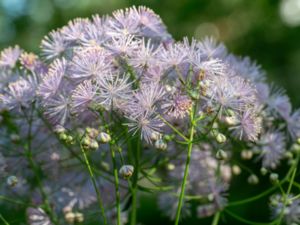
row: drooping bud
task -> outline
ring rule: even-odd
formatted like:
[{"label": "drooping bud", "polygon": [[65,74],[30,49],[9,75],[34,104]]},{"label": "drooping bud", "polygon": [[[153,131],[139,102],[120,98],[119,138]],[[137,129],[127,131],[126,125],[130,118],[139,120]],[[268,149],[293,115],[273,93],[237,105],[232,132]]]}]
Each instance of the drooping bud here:
[{"label": "drooping bud", "polygon": [[80,223],[84,221],[84,215],[83,214],[79,212],[75,212],[74,214],[74,218],[75,222]]},{"label": "drooping bud", "polygon": [[11,187],[15,187],[18,183],[19,181],[17,177],[12,175],[13,176],[10,176],[8,177],[6,183],[7,181],[7,185],[9,185]]},{"label": "drooping bud", "polygon": [[237,165],[233,165],[232,167],[232,171],[234,175],[239,175],[241,172],[241,170],[239,166]]},{"label": "drooping bud", "polygon": [[270,176],[270,181],[275,184],[278,183],[278,179],[279,175],[276,173],[271,173]]},{"label": "drooping bud", "polygon": [[225,135],[221,133],[218,133],[216,136],[216,138],[217,142],[221,144],[226,142],[227,139]]},{"label": "drooping bud", "polygon": [[131,165],[124,165],[120,168],[119,173],[124,179],[128,179],[133,175],[134,171],[134,167]]},{"label": "drooping bud", "polygon": [[160,139],[156,141],[155,144],[155,148],[159,149],[157,150],[165,151],[167,148],[167,144],[164,140]]},{"label": "drooping bud", "polygon": [[268,172],[268,170],[266,168],[262,167],[260,170],[260,172],[264,177]]},{"label": "drooping bud", "polygon": [[254,185],[258,184],[259,183],[259,179],[255,174],[251,174],[248,178],[247,180],[249,184]]},{"label": "drooping bud", "polygon": [[161,135],[162,136],[159,132],[153,131],[151,134],[150,138],[152,139],[150,140],[157,141],[159,139],[161,139]]},{"label": "drooping bud", "polygon": [[101,143],[107,143],[111,141],[111,136],[108,134],[104,132],[100,132],[100,133],[97,137],[97,141],[99,141]]},{"label": "drooping bud", "polygon": [[65,215],[65,221],[66,219],[67,223],[72,224],[74,224],[75,220],[75,214],[72,212],[67,212]]},{"label": "drooping bud", "polygon": [[54,132],[57,134],[64,133],[66,132],[66,129],[62,126],[60,125],[56,125],[54,128]]},{"label": "drooping bud", "polygon": [[241,153],[241,158],[245,160],[248,160],[252,159],[253,155],[253,152],[250,150],[243,150]]},{"label": "drooping bud", "polygon": [[219,160],[226,160],[228,158],[228,154],[224,151],[225,150],[219,149],[216,154],[216,158]]}]

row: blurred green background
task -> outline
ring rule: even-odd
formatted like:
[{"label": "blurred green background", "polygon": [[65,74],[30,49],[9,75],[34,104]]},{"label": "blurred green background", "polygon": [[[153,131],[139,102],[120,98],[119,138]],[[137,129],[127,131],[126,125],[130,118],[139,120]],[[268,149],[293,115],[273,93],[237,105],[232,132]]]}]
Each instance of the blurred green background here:
[{"label": "blurred green background", "polygon": [[[247,55],[256,60],[268,72],[268,80],[285,88],[295,107],[300,107],[300,96],[299,92],[300,86],[300,0],[142,0],[138,1],[118,0],[0,0],[0,49],[10,45],[17,44],[28,51],[37,51],[41,39],[52,29],[63,26],[71,19],[78,17],[90,17],[93,13],[108,14],[117,9],[135,5],[146,5],[159,14],[167,26],[170,33],[178,40],[185,36],[191,37],[193,36],[200,39],[207,35],[215,37],[219,40],[224,42],[231,52],[240,55]],[[144,224],[169,224],[168,220],[160,214],[152,197],[147,195],[142,202],[139,218]],[[244,215],[252,220],[266,221],[270,214],[266,206],[267,200],[264,200],[261,207],[255,210],[251,210],[241,207],[237,209],[240,215]],[[234,195],[230,194],[230,198],[234,200],[244,198],[267,188],[268,181],[256,188],[246,186],[241,189],[241,184],[234,181],[232,186],[243,191]],[[199,220],[187,220],[182,224],[199,224]],[[226,216],[227,224],[240,224]]]}]

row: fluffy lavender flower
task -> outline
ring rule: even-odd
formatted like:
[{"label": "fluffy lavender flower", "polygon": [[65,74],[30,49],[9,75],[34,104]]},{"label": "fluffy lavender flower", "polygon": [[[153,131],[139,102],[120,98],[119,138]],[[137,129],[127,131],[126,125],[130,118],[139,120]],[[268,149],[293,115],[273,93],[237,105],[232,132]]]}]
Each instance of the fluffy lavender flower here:
[{"label": "fluffy lavender flower", "polygon": [[69,115],[70,115],[70,111],[71,101],[69,97],[64,94],[59,94],[59,95],[51,97],[45,102],[44,102],[43,106],[45,110],[45,116],[54,124],[59,124],[63,125],[66,121],[67,120]]},{"label": "fluffy lavender flower", "polygon": [[157,59],[155,57],[158,51],[154,49],[154,47],[149,39],[146,43],[144,39],[143,39],[141,43],[139,51],[135,51],[131,56],[128,61],[129,61],[129,64],[136,68],[142,68],[142,69],[146,68],[150,65],[156,64],[155,63]]},{"label": "fluffy lavender flower", "polygon": [[119,56],[126,56],[131,55],[139,48],[140,44],[140,40],[135,39],[135,37],[131,35],[126,35],[128,36],[113,37],[109,43],[105,44],[105,45],[114,55]]},{"label": "fluffy lavender flower", "polygon": [[281,159],[283,158],[285,150],[285,139],[284,134],[278,131],[273,131],[275,132],[268,132],[262,135],[259,141],[260,146],[259,149],[261,152],[262,163],[263,167],[275,169],[278,165]]},{"label": "fluffy lavender flower", "polygon": [[265,73],[261,68],[261,66],[256,64],[256,63],[251,61],[249,57],[243,57],[245,58],[239,57],[237,57],[233,55],[228,55],[230,56],[227,56],[225,61],[227,62],[236,74],[244,78],[249,80],[254,83],[261,82],[263,82],[265,79]]},{"label": "fluffy lavender flower", "polygon": [[74,57],[70,65],[70,77],[77,82],[79,82],[86,79],[97,78],[95,77],[101,76],[108,73],[112,70],[112,66],[110,61],[108,60],[109,58],[109,53],[103,49],[97,48],[86,49],[82,49],[76,52]]},{"label": "fluffy lavender flower", "polygon": [[84,38],[85,34],[85,30],[86,26],[90,23],[88,19],[80,18],[76,18],[68,23],[68,25],[63,27],[61,31],[65,39],[66,40],[72,42],[76,42]]},{"label": "fluffy lavender flower", "polygon": [[232,131],[233,136],[234,136],[240,139],[243,139],[251,141],[256,141],[261,131],[262,120],[253,109],[249,109],[244,112],[236,115],[237,123],[235,126],[230,128]]},{"label": "fluffy lavender flower", "polygon": [[17,45],[14,47],[10,47],[3,50],[2,51],[0,57],[0,67],[3,67],[14,68],[18,59],[22,52],[22,50]]},{"label": "fluffy lavender flower", "polygon": [[91,105],[97,101],[99,97],[97,97],[97,92],[99,88],[99,87],[90,80],[85,80],[87,81],[84,81],[76,87],[76,88],[72,93],[72,111],[79,113],[80,112],[87,110]]},{"label": "fluffy lavender flower", "polygon": [[286,119],[287,125],[288,130],[291,137],[295,140],[300,137],[300,109],[299,109],[294,112]]},{"label": "fluffy lavender flower", "polygon": [[281,214],[283,209],[284,211],[284,216],[283,218],[284,222],[288,225],[292,225],[299,224],[300,222],[300,199],[293,199],[295,196],[292,194],[288,196],[288,201],[291,201],[291,203],[287,205],[284,204],[284,200],[283,196],[276,194],[278,195],[272,196],[271,197],[271,202],[272,218],[274,219],[278,218]]},{"label": "fluffy lavender flower", "polygon": [[48,216],[44,211],[43,209],[39,208],[28,208],[26,213],[27,215],[29,225],[52,225],[52,224]]},{"label": "fluffy lavender flower", "polygon": [[138,24],[139,26],[139,22],[137,19],[135,14],[131,13],[131,9],[129,8],[124,9],[126,10],[117,10],[113,12],[113,19],[109,21],[109,28],[108,34],[113,37],[119,37],[123,36],[134,35],[138,33],[139,29]]},{"label": "fluffy lavender flower", "polygon": [[269,98],[267,103],[270,108],[270,109],[275,111],[275,116],[278,115],[282,117],[284,119],[288,119],[291,113],[292,109],[292,108],[289,97],[288,96],[284,94],[284,91],[279,89],[280,90],[274,91],[274,93]]},{"label": "fluffy lavender flower", "polygon": [[35,90],[33,85],[27,80],[23,78],[20,78],[20,79],[14,82],[9,83],[5,95],[0,96],[0,100],[10,109],[17,107],[21,107],[22,106],[27,107],[29,102],[33,101],[33,99],[35,95]]},{"label": "fluffy lavender flower", "polygon": [[67,61],[63,58],[61,59],[56,59],[50,66],[50,68],[47,74],[43,77],[42,81],[39,86],[38,90],[38,94],[45,100],[57,94],[60,89],[62,81],[63,78],[66,72],[67,66]]},{"label": "fluffy lavender flower", "polygon": [[126,74],[120,75],[122,74],[115,74],[109,73],[105,75],[104,75],[98,79],[97,78],[97,83],[99,86],[99,92],[100,104],[104,106],[105,108],[110,109],[116,107],[118,108],[125,101],[130,99],[132,91],[131,88],[131,83],[127,81],[129,80],[129,76]]},{"label": "fluffy lavender flower", "polygon": [[134,133],[132,134],[135,135],[139,130],[141,134],[141,138],[143,138],[147,143],[151,143],[152,139],[151,139],[153,132],[158,132],[160,133],[162,128],[164,125],[163,123],[158,117],[155,113],[148,111],[141,113],[139,113],[136,115],[133,114],[126,117],[131,121],[125,124],[129,127],[129,131]]},{"label": "fluffy lavender flower", "polygon": [[177,43],[169,45],[168,44],[167,48],[160,47],[160,51],[158,53],[158,59],[160,60],[161,64],[167,67],[167,68],[174,67],[178,66],[186,62],[187,62],[187,52],[185,48],[186,47],[183,47],[181,43]]},{"label": "fluffy lavender flower", "polygon": [[209,82],[208,86],[207,93],[213,103],[217,103],[216,108],[220,107],[220,113],[225,109],[232,109],[238,111],[246,109],[250,105],[254,105],[256,102],[256,90],[252,85],[242,78],[235,76],[229,76],[231,77],[223,76],[214,76]]},{"label": "fluffy lavender flower", "polygon": [[171,39],[171,36],[167,33],[166,28],[161,19],[158,15],[153,12],[153,10],[143,6],[139,6],[138,8],[134,7],[131,8],[131,14],[135,14],[135,18],[139,23],[141,26],[141,34],[147,37],[153,37],[151,38],[160,37],[164,40],[169,39]]},{"label": "fluffy lavender flower", "polygon": [[45,37],[42,41],[40,46],[41,50],[41,55],[47,60],[52,60],[63,55],[69,46],[69,42],[65,40],[65,38],[62,33],[61,30],[56,30],[58,31],[53,31],[49,33],[49,35]]},{"label": "fluffy lavender flower", "polygon": [[188,96],[180,94],[181,93],[175,93],[162,105],[162,109],[163,109],[165,114],[172,116],[170,117],[179,118],[184,118],[189,112],[192,106],[192,101]]},{"label": "fluffy lavender flower", "polygon": [[205,59],[218,58],[223,59],[227,54],[227,48],[221,43],[217,43],[217,42],[214,38],[210,37],[208,37],[206,38],[200,42],[199,41],[198,47],[201,53],[202,57],[207,58]]},{"label": "fluffy lavender flower", "polygon": [[[80,42],[83,46],[88,47],[102,46],[108,39],[109,38],[106,33],[105,27],[101,26],[98,26],[92,23],[88,23],[85,28],[86,32],[84,36],[80,39]],[[95,17],[98,18],[99,18],[100,21],[100,17]]]}]

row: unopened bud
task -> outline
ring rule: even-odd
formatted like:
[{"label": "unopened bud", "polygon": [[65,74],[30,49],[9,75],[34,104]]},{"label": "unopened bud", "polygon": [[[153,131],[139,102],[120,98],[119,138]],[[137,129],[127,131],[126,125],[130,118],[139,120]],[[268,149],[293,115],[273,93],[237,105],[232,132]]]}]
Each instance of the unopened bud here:
[{"label": "unopened bud", "polygon": [[290,151],[286,151],[284,154],[285,158],[288,159],[292,159],[293,157],[293,153]]},{"label": "unopened bud", "polygon": [[99,133],[99,131],[97,129],[89,127],[86,128],[86,133],[89,137],[93,139],[97,137]]},{"label": "unopened bud", "polygon": [[67,212],[65,215],[65,219],[67,223],[72,224],[75,222],[75,214],[72,212]]},{"label": "unopened bud", "polygon": [[110,171],[110,164],[104,161],[100,161],[102,162],[100,163],[102,168],[106,171]]},{"label": "unopened bud", "polygon": [[66,132],[66,130],[63,126],[59,125],[56,125],[54,128],[54,132],[58,134]]},{"label": "unopened bud", "polygon": [[191,98],[195,100],[199,100],[200,99],[200,95],[199,91],[196,91],[194,90],[189,92]]},{"label": "unopened bud", "polygon": [[155,148],[157,148],[159,150],[165,151],[167,148],[167,144],[164,140],[160,139],[156,141],[155,144]]},{"label": "unopened bud", "polygon": [[175,165],[171,163],[168,163],[167,168],[170,172],[171,171],[175,169]]},{"label": "unopened bud", "polygon": [[124,165],[120,168],[119,173],[124,179],[128,179],[133,175],[134,171],[134,167],[131,165]]},{"label": "unopened bud", "polygon": [[241,172],[241,170],[239,166],[237,165],[233,165],[232,167],[232,171],[234,175],[239,175]]},{"label": "unopened bud", "polygon": [[70,144],[74,144],[75,143],[74,139],[71,135],[67,135],[66,142],[66,143]]},{"label": "unopened bud", "polygon": [[7,179],[7,185],[9,185],[11,187],[15,187],[18,183],[19,182],[17,177],[12,175],[13,176],[9,176]]},{"label": "unopened bud", "polygon": [[226,142],[226,140],[227,140],[225,135],[221,133],[218,133],[216,136],[216,138],[217,142],[221,144]]},{"label": "unopened bud", "polygon": [[15,143],[20,141],[20,136],[17,134],[11,134],[10,136],[10,140]]},{"label": "unopened bud", "polygon": [[97,137],[97,141],[99,141],[101,143],[107,143],[111,141],[111,136],[108,134],[104,132],[101,132]]},{"label": "unopened bud", "polygon": [[91,139],[90,148],[92,150],[96,150],[100,147],[99,146],[97,141],[93,139]]},{"label": "unopened bud", "polygon": [[68,137],[69,136],[65,133],[59,133],[59,139],[63,141],[66,141]]},{"label": "unopened bud", "polygon": [[262,167],[260,170],[260,172],[264,177],[268,172],[268,170],[266,168]]},{"label": "unopened bud", "polygon": [[150,140],[157,141],[159,139],[161,139],[161,134],[159,132],[153,131],[151,134],[150,138],[152,139]]},{"label": "unopened bud", "polygon": [[236,117],[232,116],[228,116],[224,118],[224,122],[228,125],[230,126],[234,126],[234,125],[238,124],[238,121]]},{"label": "unopened bud", "polygon": [[76,211],[74,216],[75,218],[74,217],[75,222],[80,223],[84,221],[84,215],[81,213],[77,212]]},{"label": "unopened bud", "polygon": [[241,158],[245,160],[248,160],[252,159],[253,155],[253,152],[250,150],[243,150],[241,153]]},{"label": "unopened bud", "polygon": [[248,181],[249,184],[255,185],[259,183],[259,178],[254,174],[253,174],[249,176],[247,181]]},{"label": "unopened bud", "polygon": [[278,183],[278,177],[279,177],[277,173],[271,173],[270,176],[270,181],[273,183]]},{"label": "unopened bud", "polygon": [[216,154],[216,158],[219,160],[226,160],[228,157],[227,153],[223,150],[221,149],[219,150],[218,150]]}]

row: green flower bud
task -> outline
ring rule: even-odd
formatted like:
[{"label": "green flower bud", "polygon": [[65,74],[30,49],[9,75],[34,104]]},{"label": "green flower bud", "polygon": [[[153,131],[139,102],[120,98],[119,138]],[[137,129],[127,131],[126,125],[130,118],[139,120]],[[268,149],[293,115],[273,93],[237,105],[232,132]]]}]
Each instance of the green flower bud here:
[{"label": "green flower bud", "polygon": [[221,144],[226,142],[227,139],[225,135],[221,133],[218,133],[216,136],[216,138],[217,142]]},{"label": "green flower bud", "polygon": [[89,127],[86,128],[86,133],[90,138],[94,139],[95,138],[99,135],[99,131],[97,129]]},{"label": "green flower bud", "polygon": [[8,185],[11,187],[15,187],[18,183],[19,181],[17,177],[12,175],[13,176],[9,176],[6,181],[7,182],[7,186]]},{"label": "green flower bud", "polygon": [[67,212],[65,215],[65,219],[67,223],[72,224],[74,224],[75,220],[75,214],[72,212]]},{"label": "green flower bud", "polygon": [[63,141],[66,141],[68,137],[69,136],[65,133],[59,133],[59,139]]},{"label": "green flower bud", "polygon": [[20,136],[17,134],[11,134],[10,136],[10,140],[15,143],[19,142],[20,140]]},{"label": "green flower bud", "polygon": [[241,170],[239,166],[237,165],[233,165],[232,168],[232,173],[235,175],[239,175],[241,172]]},{"label": "green flower bud", "polygon": [[254,174],[253,174],[249,176],[247,180],[249,184],[254,185],[258,184],[259,182],[259,178]]},{"label": "green flower bud", "polygon": [[99,145],[97,141],[93,139],[92,138],[89,146],[89,148],[92,150],[97,150],[99,147]]},{"label": "green flower bud", "polygon": [[175,165],[171,163],[168,163],[167,168],[170,172],[171,171],[175,169]]},{"label": "green flower bud", "polygon": [[101,143],[107,143],[111,141],[111,136],[108,134],[104,132],[101,132],[97,137],[97,141],[99,141]]},{"label": "green flower bud", "polygon": [[271,173],[270,176],[270,181],[273,183],[278,183],[278,179],[279,175],[276,173]]},{"label": "green flower bud", "polygon": [[155,144],[155,148],[157,148],[159,150],[165,151],[167,148],[167,143],[161,139],[160,139],[156,141]]},{"label": "green flower bud", "polygon": [[74,222],[80,223],[84,221],[84,215],[82,213],[76,212],[74,214]]},{"label": "green flower bud", "polygon": [[151,134],[150,138],[152,139],[150,140],[157,141],[159,139],[161,139],[161,135],[162,136],[159,132],[153,131]]},{"label": "green flower bud", "polygon": [[120,168],[119,173],[124,179],[128,179],[133,175],[134,171],[134,167],[131,165],[124,165]]},{"label": "green flower bud", "polygon": [[228,154],[223,150],[221,149],[219,150],[218,150],[216,154],[216,158],[219,160],[226,160],[228,158]]},{"label": "green flower bud", "polygon": [[241,153],[241,158],[245,160],[248,160],[252,159],[253,155],[253,152],[250,150],[243,150]]},{"label": "green flower bud", "polygon": [[262,167],[260,170],[260,172],[264,177],[268,172],[268,170],[266,168]]}]

